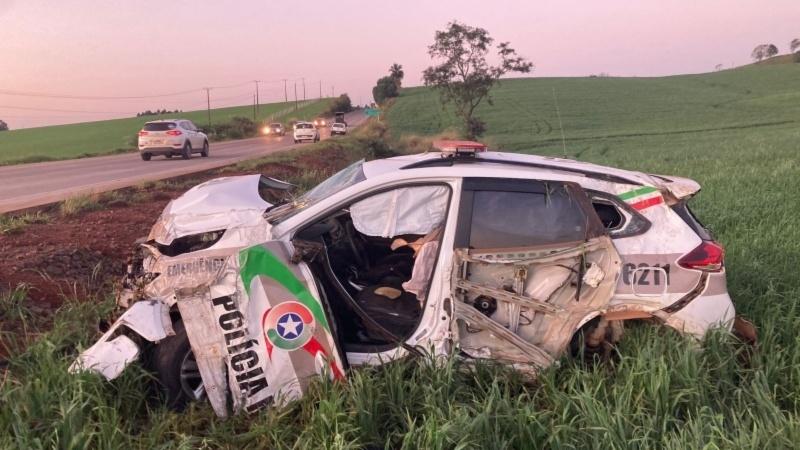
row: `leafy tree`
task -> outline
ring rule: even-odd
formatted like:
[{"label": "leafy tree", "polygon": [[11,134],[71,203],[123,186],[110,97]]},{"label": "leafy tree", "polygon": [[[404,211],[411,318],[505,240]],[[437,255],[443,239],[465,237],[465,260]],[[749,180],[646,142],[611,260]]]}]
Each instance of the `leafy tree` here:
[{"label": "leafy tree", "polygon": [[794,38],[790,43],[790,52],[795,52],[796,50],[800,50],[800,38]]},{"label": "leafy tree", "polygon": [[761,44],[756,46],[752,52],[751,55],[752,58],[759,62],[765,58],[769,58],[778,54],[778,48],[773,44]]},{"label": "leafy tree", "polygon": [[372,88],[373,97],[378,104],[383,104],[386,99],[396,97],[398,96],[398,87],[395,79],[389,75],[378,79],[376,86]]},{"label": "leafy tree", "polygon": [[401,64],[393,63],[389,70],[390,76],[395,80],[398,90],[402,85],[402,80],[404,77],[404,72]]},{"label": "leafy tree", "polygon": [[489,92],[502,76],[510,72],[529,73],[533,68],[533,64],[517,54],[508,42],[499,43],[496,47],[499,65],[489,65],[486,58],[494,40],[485,29],[469,26],[455,21],[448,24],[447,30],[436,32],[434,42],[428,49],[429,55],[435,60],[439,60],[439,64],[427,68],[423,73],[424,85],[433,87],[439,91],[443,106],[451,102],[455,105],[455,113],[462,119],[467,137],[473,139],[482,134],[485,129],[485,124],[473,116],[475,109],[485,98],[488,104],[493,104]]},{"label": "leafy tree", "polygon": [[326,111],[327,114],[331,115],[337,112],[349,112],[353,110],[352,102],[349,96],[345,93],[340,95],[332,101]]},{"label": "leafy tree", "polygon": [[9,129],[7,123],[2,120],[0,120],[0,131],[8,131]]}]

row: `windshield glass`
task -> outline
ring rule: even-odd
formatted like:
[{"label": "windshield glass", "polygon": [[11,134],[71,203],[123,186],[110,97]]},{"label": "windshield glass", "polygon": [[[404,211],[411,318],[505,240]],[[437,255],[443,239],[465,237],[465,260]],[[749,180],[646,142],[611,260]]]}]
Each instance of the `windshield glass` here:
[{"label": "windshield glass", "polygon": [[310,124],[306,123],[300,123],[302,124],[297,124],[296,128],[299,129],[309,129],[314,127]]},{"label": "windshield glass", "polygon": [[176,128],[176,124],[173,122],[151,122],[145,124],[144,129],[146,131],[164,131],[171,130]]},{"label": "windshield glass", "polygon": [[366,179],[363,170],[364,159],[362,159],[343,169],[327,179],[315,187],[291,202],[277,207],[267,212],[266,219],[273,224],[281,222],[293,216],[309,206],[314,204]]}]

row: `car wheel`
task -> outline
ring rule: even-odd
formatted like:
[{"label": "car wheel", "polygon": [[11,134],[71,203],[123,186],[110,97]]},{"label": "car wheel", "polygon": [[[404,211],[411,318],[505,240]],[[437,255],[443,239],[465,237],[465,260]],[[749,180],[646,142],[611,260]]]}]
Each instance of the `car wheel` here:
[{"label": "car wheel", "polygon": [[192,149],[190,142],[186,141],[182,150],[181,153],[183,159],[191,159]]},{"label": "car wheel", "polygon": [[210,149],[208,141],[205,141],[201,152],[201,156],[204,157],[208,157],[209,155],[209,151]]},{"label": "car wheel", "polygon": [[173,154],[172,153],[169,153],[165,154],[165,156],[167,159],[171,159],[173,156]]},{"label": "car wheel", "polygon": [[298,140],[296,139],[294,139],[294,143],[297,144],[298,142]]},{"label": "car wheel", "polygon": [[142,160],[147,161],[149,161],[151,158],[151,154],[149,153],[141,153],[140,155]]},{"label": "car wheel", "polygon": [[184,409],[190,402],[205,399],[205,392],[200,372],[189,342],[188,336],[181,320],[173,324],[175,335],[165,338],[156,345],[151,355],[151,367],[154,371],[160,388],[165,397],[167,406],[171,409],[179,411]]}]

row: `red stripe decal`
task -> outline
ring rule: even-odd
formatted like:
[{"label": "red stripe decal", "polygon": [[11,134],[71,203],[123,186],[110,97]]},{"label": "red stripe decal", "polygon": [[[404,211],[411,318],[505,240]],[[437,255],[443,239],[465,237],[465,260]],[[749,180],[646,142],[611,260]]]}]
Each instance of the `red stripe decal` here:
[{"label": "red stripe decal", "polygon": [[653,197],[647,199],[630,204],[631,207],[637,210],[642,210],[647,208],[651,206],[657,205],[663,203],[663,199],[660,195]]}]

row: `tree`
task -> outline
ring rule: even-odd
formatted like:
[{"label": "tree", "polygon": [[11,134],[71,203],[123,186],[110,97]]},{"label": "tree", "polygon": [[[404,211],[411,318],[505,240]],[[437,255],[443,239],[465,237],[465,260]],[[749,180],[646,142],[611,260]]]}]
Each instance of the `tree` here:
[{"label": "tree", "polygon": [[0,120],[0,131],[8,131],[9,129],[7,123],[2,120]]},{"label": "tree", "polygon": [[790,43],[790,52],[794,52],[798,50],[800,50],[800,38],[794,38]]},{"label": "tree", "polygon": [[404,72],[401,64],[393,63],[389,70],[390,76],[395,80],[398,90],[402,85],[402,80],[404,77]]},{"label": "tree", "polygon": [[378,79],[376,86],[372,88],[373,97],[378,104],[383,104],[386,99],[390,98],[397,97],[398,93],[398,87],[395,79],[389,75]]},{"label": "tree", "polygon": [[327,110],[327,114],[331,115],[337,112],[349,112],[353,110],[352,103],[350,97],[346,94],[342,94],[333,100]]},{"label": "tree", "polygon": [[715,71],[721,71],[723,68],[724,67],[723,64],[717,64],[715,67]]},{"label": "tree", "polygon": [[773,44],[761,44],[756,46],[752,52],[751,55],[752,58],[759,62],[765,58],[769,58],[778,54],[778,48]]},{"label": "tree", "polygon": [[517,55],[508,42],[499,43],[496,47],[499,65],[491,66],[486,59],[494,40],[485,29],[469,26],[455,21],[448,24],[447,30],[436,32],[434,42],[428,49],[428,53],[434,60],[438,60],[439,64],[427,68],[423,73],[424,85],[433,87],[439,91],[443,106],[452,102],[456,113],[463,122],[467,138],[474,139],[483,133],[485,125],[480,119],[473,117],[474,112],[484,99],[491,105],[493,100],[489,94],[492,87],[499,82],[500,77],[510,72],[528,73],[534,68],[532,63]]}]

